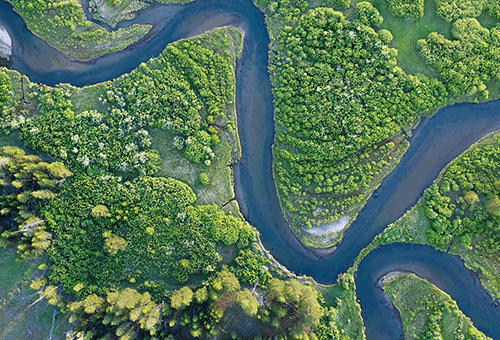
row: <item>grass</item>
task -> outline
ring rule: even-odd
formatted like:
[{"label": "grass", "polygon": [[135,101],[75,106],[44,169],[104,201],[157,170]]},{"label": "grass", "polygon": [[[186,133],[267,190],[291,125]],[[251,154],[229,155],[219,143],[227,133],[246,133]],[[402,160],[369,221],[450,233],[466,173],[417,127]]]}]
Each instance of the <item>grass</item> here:
[{"label": "grass", "polygon": [[472,335],[473,339],[490,339],[476,329],[473,325],[470,319],[465,316],[459,309],[457,303],[447,294],[428,282],[413,274],[404,274],[396,277],[384,285],[383,289],[390,295],[394,304],[399,311],[402,319],[405,337],[406,340],[416,340],[425,337],[424,333],[429,329],[437,329],[437,332],[441,335],[440,339],[447,340],[463,339],[464,334]]},{"label": "grass", "polygon": [[30,304],[38,299],[38,294],[29,287],[31,280],[40,277],[42,273],[37,267],[47,259],[42,257],[33,262],[16,262],[17,255],[13,246],[10,245],[0,249],[0,266],[2,269],[0,272],[0,316],[0,339],[5,340],[28,339],[48,339],[52,333],[52,340],[61,339],[65,339],[65,332],[70,328],[66,317],[52,306],[47,303],[45,299],[30,307]]},{"label": "grass", "polygon": [[392,34],[394,38],[390,46],[398,50],[398,63],[409,74],[421,73],[431,77],[438,77],[437,72],[420,57],[417,47],[417,40],[426,38],[430,32],[437,32],[443,35],[448,39],[451,39],[451,23],[446,22],[436,14],[436,8],[434,0],[425,0],[424,9],[424,16],[417,20],[410,20],[394,16],[389,9],[387,0],[369,0],[377,8],[385,20],[380,28],[388,29]]},{"label": "grass", "polygon": [[21,15],[26,22],[28,29],[72,60],[85,60],[120,51],[136,42],[151,30],[152,25],[135,25],[110,32],[97,24],[87,20],[80,1],[65,2],[52,0],[35,5],[43,8],[35,7],[32,3],[18,0],[7,0],[14,6],[14,10]]},{"label": "grass", "polygon": [[364,332],[364,325],[361,313],[361,307],[357,300],[356,289],[353,276],[349,274],[344,274],[337,284],[328,286],[316,285],[317,288],[321,293],[325,301],[326,305],[335,307],[338,311],[336,321],[343,331],[343,334],[349,337],[349,339],[362,340],[366,339]]},{"label": "grass", "polygon": [[[232,163],[231,156],[231,144],[227,138],[223,133],[220,143],[216,144],[213,149],[216,156],[214,158],[210,167],[203,164],[196,164],[190,161],[184,156],[184,151],[176,149],[173,145],[173,139],[174,135],[168,131],[157,129],[150,130],[153,142],[152,147],[158,151],[162,159],[162,170],[156,175],[166,177],[171,177],[183,181],[193,188],[198,197],[198,204],[207,204],[214,203],[222,206],[234,198],[232,170],[228,165]],[[204,172],[207,173],[211,181],[209,185],[204,185],[198,184],[199,175]]]}]

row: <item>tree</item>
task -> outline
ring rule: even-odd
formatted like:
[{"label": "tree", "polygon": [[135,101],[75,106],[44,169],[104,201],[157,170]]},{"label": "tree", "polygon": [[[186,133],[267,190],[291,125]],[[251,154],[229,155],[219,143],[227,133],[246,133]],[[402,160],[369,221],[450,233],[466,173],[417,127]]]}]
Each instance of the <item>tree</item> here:
[{"label": "tree", "polygon": [[258,300],[256,298],[248,289],[240,290],[237,294],[236,300],[237,302],[243,310],[248,316],[254,316],[257,314],[259,306]]},{"label": "tree", "polygon": [[114,234],[110,231],[103,232],[103,236],[105,240],[105,248],[110,254],[114,255],[118,253],[118,251],[122,251],[126,249],[128,242],[119,236]]},{"label": "tree", "polygon": [[97,205],[92,209],[91,213],[93,217],[98,218],[106,217],[110,217],[109,209],[104,205]]},{"label": "tree", "polygon": [[497,195],[493,195],[492,197],[487,200],[486,205],[487,211],[496,216],[500,216],[500,199]]},{"label": "tree", "polygon": [[480,201],[479,198],[479,196],[474,191],[470,191],[466,193],[465,198],[466,202],[470,205],[472,205]]},{"label": "tree", "polygon": [[194,295],[192,290],[187,286],[186,286],[178,290],[174,291],[171,297],[171,304],[172,308],[179,310],[181,310],[189,306],[191,303]]}]

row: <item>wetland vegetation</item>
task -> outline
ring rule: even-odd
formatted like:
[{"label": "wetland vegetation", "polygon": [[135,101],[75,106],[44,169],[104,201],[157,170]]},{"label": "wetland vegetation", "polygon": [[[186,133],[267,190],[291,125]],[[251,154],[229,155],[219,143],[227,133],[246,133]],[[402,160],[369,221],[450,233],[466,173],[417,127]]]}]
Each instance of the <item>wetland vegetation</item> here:
[{"label": "wetland vegetation", "polygon": [[[364,339],[364,328],[357,297],[353,270],[338,277],[337,284],[325,288],[305,278],[297,278],[282,268],[262,250],[257,231],[242,219],[233,193],[231,165],[241,157],[235,110],[235,67],[244,43],[241,29],[225,28],[169,45],[161,55],[116,80],[80,88],[65,84],[52,87],[31,83],[27,77],[5,69],[0,72],[0,95],[2,146],[17,145],[29,151],[8,147],[1,149],[2,223],[4,242],[17,246],[19,256],[44,262],[30,279],[36,308],[60,307],[71,323],[70,337],[77,339],[239,338]],[[457,100],[485,100],[495,95],[495,27],[489,26],[486,31],[473,20],[443,18],[454,31],[437,38],[442,45],[432,46],[434,34],[426,38],[421,20],[430,21],[427,4],[407,8],[403,2],[385,3],[326,1],[258,1],[266,14],[272,38],[270,71],[274,83],[277,126],[274,170],[284,211],[298,235],[303,227],[318,227],[347,215],[353,220],[374,189],[396,165],[409,145],[405,138],[422,114],[431,114],[439,107]],[[496,209],[500,204],[491,184],[483,184],[483,174],[496,170],[496,144],[486,152],[466,160],[462,181],[429,191],[433,198],[423,217],[432,220],[421,234],[437,247],[461,244],[476,258],[485,254],[494,260],[473,269],[489,267],[481,279],[495,286]],[[401,21],[406,28],[420,26],[407,51],[422,51],[423,75],[405,67],[395,46],[403,41],[401,33],[384,28]],[[441,306],[424,304],[424,315],[431,315],[429,330],[434,332]],[[301,239],[310,246],[329,246],[342,238],[340,234],[321,239]],[[483,238],[455,220],[482,224]],[[460,314],[448,299],[442,298],[447,313]],[[107,1],[107,5],[118,8],[134,2]],[[462,335],[472,329],[461,315]],[[397,228],[391,225],[386,234],[392,241],[401,239],[389,233]],[[426,286],[423,295],[442,296]],[[438,49],[443,45],[451,49],[447,54]],[[472,51],[476,59],[462,58]],[[447,234],[448,228],[454,232],[451,240]]]}]

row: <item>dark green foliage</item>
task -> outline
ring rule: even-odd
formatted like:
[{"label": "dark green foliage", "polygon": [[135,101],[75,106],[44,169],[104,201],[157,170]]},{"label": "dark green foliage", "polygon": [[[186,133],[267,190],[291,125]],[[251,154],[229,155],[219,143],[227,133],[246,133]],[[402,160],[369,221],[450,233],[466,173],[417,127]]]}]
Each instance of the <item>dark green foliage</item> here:
[{"label": "dark green foliage", "polygon": [[388,0],[389,8],[392,14],[396,16],[405,18],[418,19],[424,16],[424,0]]},{"label": "dark green foliage", "polygon": [[[68,291],[81,282],[86,286],[79,294],[102,293],[109,288],[121,286],[131,282],[137,285],[162,280],[184,282],[196,275],[209,276],[217,269],[222,258],[217,251],[218,241],[230,246],[248,235],[238,235],[244,221],[226,214],[215,205],[201,206],[191,206],[197,199],[190,188],[183,183],[172,179],[141,177],[129,182],[121,183],[118,178],[109,176],[94,178],[82,176],[66,184],[60,195],[42,210],[42,215],[54,236],[50,256],[53,265],[51,269],[51,281],[61,283]],[[108,208],[106,215],[96,215],[95,207],[104,204]]]},{"label": "dark green foliage", "polygon": [[245,250],[241,250],[239,254],[235,259],[236,264],[235,268],[235,272],[238,277],[242,282],[252,284],[256,284],[258,283],[265,286],[272,277],[272,276],[268,269],[267,265],[271,262],[267,257],[260,253],[256,253],[250,249]]}]

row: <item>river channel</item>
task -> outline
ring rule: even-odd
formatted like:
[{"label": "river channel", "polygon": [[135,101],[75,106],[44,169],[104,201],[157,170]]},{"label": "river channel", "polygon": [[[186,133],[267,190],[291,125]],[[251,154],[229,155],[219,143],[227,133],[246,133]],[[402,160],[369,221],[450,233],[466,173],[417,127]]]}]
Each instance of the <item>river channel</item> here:
[{"label": "river channel", "polygon": [[[70,61],[29,31],[21,17],[14,12],[9,4],[0,0],[0,24],[4,25],[11,36],[13,44],[12,59],[0,64],[15,69],[35,82],[47,84],[70,83],[77,86],[93,84],[116,78],[159,54],[171,42],[198,34],[219,26],[233,25],[241,27],[245,32],[244,51],[237,68],[237,100],[238,124],[243,152],[242,160],[234,166],[236,198],[246,219],[260,231],[263,244],[277,260],[294,273],[312,276],[317,282],[328,284],[335,282],[338,276],[350,267],[361,249],[367,246],[377,234],[411,208],[445,165],[486,134],[500,128],[500,101],[478,104],[456,104],[443,108],[431,119],[424,118],[410,138],[411,146],[396,169],[387,177],[346,233],[342,242],[333,253],[323,256],[302,246],[288,228],[280,208],[272,173],[272,146],[274,139],[273,100],[267,67],[269,38],[262,13],[248,0],[198,0],[185,6],[156,4],[140,12],[136,19],[120,23],[120,27],[138,23],[149,23],[154,26],[151,33],[135,45],[123,51],[84,63]],[[458,257],[434,250],[429,246],[394,244],[376,249],[361,262],[356,277],[357,291],[362,309],[368,339],[402,339],[401,325],[384,303],[382,291],[375,285],[379,278],[389,271],[398,270],[414,272],[433,283],[451,295],[465,314],[471,318],[477,328],[494,339],[500,340],[500,308],[478,283],[477,276],[466,268]]]}]

